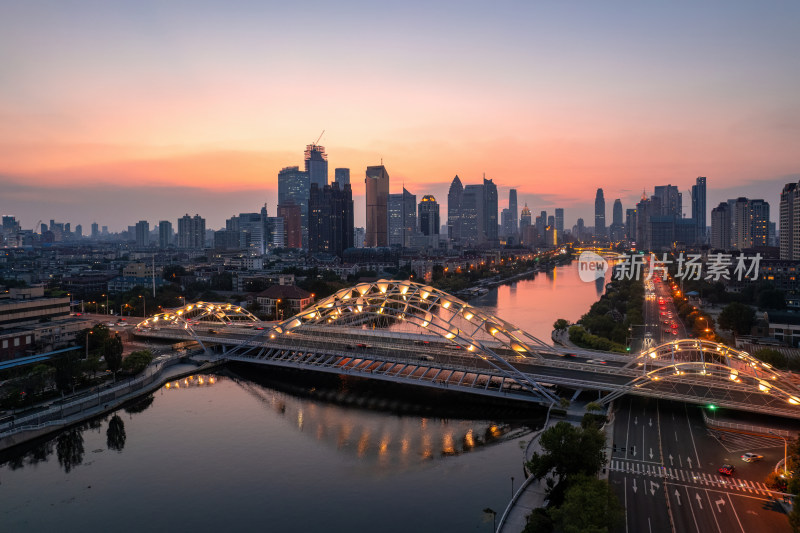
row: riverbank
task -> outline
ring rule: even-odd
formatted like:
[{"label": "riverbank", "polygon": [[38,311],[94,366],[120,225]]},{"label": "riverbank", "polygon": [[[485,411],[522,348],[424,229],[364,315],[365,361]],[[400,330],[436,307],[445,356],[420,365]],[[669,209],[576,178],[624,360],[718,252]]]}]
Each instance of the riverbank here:
[{"label": "riverbank", "polygon": [[168,381],[208,370],[217,366],[219,362],[209,362],[201,364],[183,362],[181,357],[167,356],[155,362],[138,378],[117,383],[104,389],[97,388],[97,394],[86,395],[86,390],[57,403],[46,404],[46,408],[29,415],[16,418],[0,426],[0,452],[72,426],[114,410],[131,401],[156,390]]}]

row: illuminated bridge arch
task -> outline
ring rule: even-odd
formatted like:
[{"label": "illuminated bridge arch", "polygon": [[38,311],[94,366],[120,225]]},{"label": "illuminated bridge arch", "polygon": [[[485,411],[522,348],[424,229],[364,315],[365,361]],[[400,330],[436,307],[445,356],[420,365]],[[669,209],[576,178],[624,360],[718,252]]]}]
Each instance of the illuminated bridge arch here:
[{"label": "illuminated bridge arch", "polygon": [[426,333],[440,337],[447,343],[459,346],[476,358],[480,358],[495,369],[551,402],[556,400],[552,393],[514,367],[507,359],[518,360],[528,358],[540,361],[544,359],[539,352],[557,353],[554,348],[502,319],[473,306],[445,292],[426,285],[410,281],[381,280],[371,283],[362,283],[338,292],[313,304],[298,314],[254,336],[253,339],[267,334],[271,339],[305,329],[320,331],[318,327],[350,326],[363,327],[378,323],[382,326],[402,323],[415,326]]},{"label": "illuminated bridge arch", "polygon": [[189,303],[182,307],[154,315],[139,323],[136,327],[143,328],[157,327],[161,324],[170,325],[187,324],[193,326],[222,326],[251,325],[260,321],[254,315],[242,307],[233,304],[204,302]]},{"label": "illuminated bridge arch", "polygon": [[712,385],[716,387],[747,392],[760,395],[759,402],[777,405],[800,405],[800,397],[795,386],[789,382],[783,373],[775,369],[770,365],[753,357],[747,353],[713,341],[697,339],[680,339],[644,350],[625,367],[641,370],[641,374],[629,383],[628,387],[656,390],[670,383],[674,386],[687,384],[699,390]]}]

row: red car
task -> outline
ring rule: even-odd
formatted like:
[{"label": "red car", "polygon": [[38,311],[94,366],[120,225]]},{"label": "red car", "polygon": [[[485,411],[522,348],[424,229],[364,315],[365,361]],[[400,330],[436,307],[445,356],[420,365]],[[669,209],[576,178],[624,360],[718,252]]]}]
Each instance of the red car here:
[{"label": "red car", "polygon": [[733,475],[735,471],[735,467],[733,465],[725,464],[720,468],[719,467],[718,472],[723,475],[727,476],[731,476]]}]

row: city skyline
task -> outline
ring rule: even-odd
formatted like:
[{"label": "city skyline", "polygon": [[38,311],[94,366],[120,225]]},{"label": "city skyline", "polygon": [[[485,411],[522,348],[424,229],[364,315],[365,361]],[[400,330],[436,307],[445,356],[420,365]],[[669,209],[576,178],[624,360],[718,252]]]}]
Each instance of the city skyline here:
[{"label": "city skyline", "polygon": [[[411,4],[393,8],[364,4],[316,6],[312,21],[298,7],[266,5],[220,11],[207,3],[49,5],[46,18],[36,5],[8,5],[0,8],[0,41],[7,75],[0,83],[0,185],[4,192],[0,209],[31,228],[39,218],[69,220],[87,227],[96,219],[119,231],[137,220],[175,220],[185,212],[204,214],[212,227],[221,227],[227,217],[266,203],[275,214],[278,170],[303,163],[303,149],[321,134],[332,168],[351,168],[357,225],[363,225],[363,168],[383,162],[393,179],[417,195],[433,194],[444,208],[448,184],[457,173],[465,183],[478,183],[483,173],[497,184],[499,199],[518,189],[519,204],[541,209],[565,208],[568,228],[578,217],[591,220],[594,189],[602,186],[610,202],[619,197],[627,208],[641,195],[641,184],[677,183],[685,194],[697,176],[706,176],[719,187],[709,189],[708,206],[743,195],[776,203],[784,184],[798,179],[794,153],[800,116],[794,93],[800,73],[791,53],[797,45],[792,23],[800,10],[797,4],[693,6],[690,18],[682,10],[655,6],[583,6],[461,6],[456,17],[451,9]],[[310,39],[299,39],[284,22],[302,17]],[[320,84],[284,83],[311,73],[326,81]],[[136,207],[108,205],[123,198]]]}]

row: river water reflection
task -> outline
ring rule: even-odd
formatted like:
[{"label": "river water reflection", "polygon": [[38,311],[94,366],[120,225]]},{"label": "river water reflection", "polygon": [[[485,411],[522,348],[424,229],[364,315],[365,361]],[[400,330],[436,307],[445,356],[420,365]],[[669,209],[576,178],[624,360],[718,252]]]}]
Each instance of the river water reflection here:
[{"label": "river water reflection", "polygon": [[[61,433],[33,447],[0,458],[0,521],[3,531],[185,531],[189,530],[344,531],[492,531],[491,517],[482,512],[487,507],[502,513],[511,493],[512,475],[518,487],[522,477],[521,448],[541,421],[541,412],[512,409],[439,406],[440,397],[415,391],[382,395],[379,385],[366,386],[330,377],[320,383],[296,376],[284,376],[291,385],[279,386],[236,369],[209,376],[195,376],[174,382],[132,406]],[[493,306],[493,311],[542,338],[549,337],[549,327],[558,316],[575,320],[597,297],[595,286],[568,282],[574,275],[574,265],[502,288],[473,303]]]}]

